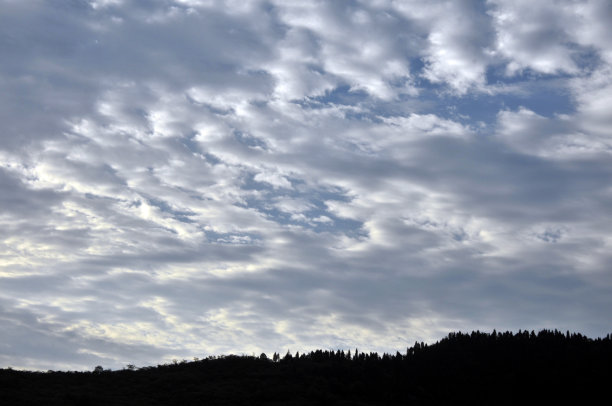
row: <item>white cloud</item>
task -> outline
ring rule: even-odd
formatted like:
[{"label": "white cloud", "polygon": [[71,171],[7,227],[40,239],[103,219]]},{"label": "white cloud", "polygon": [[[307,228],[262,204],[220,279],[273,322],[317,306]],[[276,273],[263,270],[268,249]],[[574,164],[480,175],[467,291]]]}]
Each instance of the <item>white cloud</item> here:
[{"label": "white cloud", "polygon": [[474,2],[464,2],[450,1],[440,3],[433,7],[432,15],[425,14],[421,17],[433,21],[433,26],[428,36],[429,47],[426,52],[426,60],[428,65],[425,71],[425,77],[434,82],[446,83],[460,93],[465,93],[472,87],[484,86],[485,82],[486,67],[490,61],[490,45],[492,30],[490,21],[477,7]]},{"label": "white cloud", "polygon": [[568,34],[572,24],[572,10],[568,10],[566,6],[569,2],[564,3],[517,1],[510,2],[504,1],[492,1],[493,8],[490,12],[495,21],[496,37],[496,51],[508,59],[507,72],[512,75],[528,67],[540,73],[551,74],[560,72],[575,73],[579,70],[573,59],[573,51],[570,45],[571,38]]},{"label": "white cloud", "polygon": [[[610,259],[610,226],[603,221],[611,204],[609,153],[610,44],[605,2],[439,2],[224,2],[220,1],[135,2],[107,1],[55,6],[42,2],[4,2],[0,25],[6,34],[0,46],[5,62],[0,67],[0,230],[1,328],[8,333],[0,364],[38,368],[84,368],[153,363],[213,353],[292,350],[340,346],[392,350],[418,340],[434,340],[452,329],[491,328],[539,328],[542,320],[597,335],[608,328],[609,289],[600,283]],[[546,74],[555,78],[547,84],[569,107],[557,112],[553,98],[530,91]]]}]

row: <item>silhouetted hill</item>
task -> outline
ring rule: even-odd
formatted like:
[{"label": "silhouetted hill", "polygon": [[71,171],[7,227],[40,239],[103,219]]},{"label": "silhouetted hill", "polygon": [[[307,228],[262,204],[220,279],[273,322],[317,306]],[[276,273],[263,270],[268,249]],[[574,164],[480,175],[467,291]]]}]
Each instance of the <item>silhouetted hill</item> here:
[{"label": "silhouetted hill", "polygon": [[543,330],[538,333],[525,331],[517,333],[452,333],[433,345],[417,343],[403,353],[387,354],[319,350],[306,354],[292,354],[254,357],[231,355],[133,370],[106,371],[98,367],[94,372],[29,372],[0,369],[0,405],[406,405],[461,404],[487,405],[564,402],[591,403],[599,396],[607,397],[612,370],[612,337],[591,339],[582,335]]}]

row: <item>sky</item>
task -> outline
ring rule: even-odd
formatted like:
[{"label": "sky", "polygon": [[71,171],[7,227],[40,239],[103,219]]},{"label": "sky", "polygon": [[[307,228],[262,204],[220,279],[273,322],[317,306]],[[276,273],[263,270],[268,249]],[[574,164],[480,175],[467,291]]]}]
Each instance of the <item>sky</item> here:
[{"label": "sky", "polygon": [[123,0],[0,0],[0,368],[84,370],[150,365],[212,355],[308,351],[319,348],[401,353],[416,341],[434,342],[450,332],[559,328],[597,337],[612,331],[612,1],[501,0],[479,1]]}]

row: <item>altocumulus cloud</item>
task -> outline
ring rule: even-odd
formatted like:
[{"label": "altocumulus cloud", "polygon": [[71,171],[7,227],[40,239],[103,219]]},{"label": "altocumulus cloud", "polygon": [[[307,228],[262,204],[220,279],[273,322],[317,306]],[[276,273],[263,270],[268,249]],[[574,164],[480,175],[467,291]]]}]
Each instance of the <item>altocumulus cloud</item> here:
[{"label": "altocumulus cloud", "polygon": [[611,264],[612,98],[612,7],[608,1],[376,1],[328,2],[320,1],[80,0],[30,1],[0,0],[0,366],[45,369],[142,365],[211,354],[339,348],[385,351],[401,349],[417,340],[435,340],[451,330],[567,328],[595,336],[608,333],[612,294]]}]

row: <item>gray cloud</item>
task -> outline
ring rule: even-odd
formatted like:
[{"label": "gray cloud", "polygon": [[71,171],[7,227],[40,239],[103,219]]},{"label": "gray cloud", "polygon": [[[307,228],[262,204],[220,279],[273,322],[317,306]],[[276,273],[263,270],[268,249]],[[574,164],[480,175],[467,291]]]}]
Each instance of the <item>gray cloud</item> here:
[{"label": "gray cloud", "polygon": [[611,85],[609,7],[604,1],[538,3],[508,2],[329,2],[83,1],[24,2],[0,0],[0,112],[0,327],[4,333],[0,353],[0,366],[83,369],[152,364],[210,354],[358,347],[362,350],[395,351],[417,340],[436,340],[451,330],[563,328],[594,335],[608,334],[610,238],[610,191],[609,92]]}]

